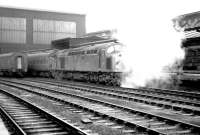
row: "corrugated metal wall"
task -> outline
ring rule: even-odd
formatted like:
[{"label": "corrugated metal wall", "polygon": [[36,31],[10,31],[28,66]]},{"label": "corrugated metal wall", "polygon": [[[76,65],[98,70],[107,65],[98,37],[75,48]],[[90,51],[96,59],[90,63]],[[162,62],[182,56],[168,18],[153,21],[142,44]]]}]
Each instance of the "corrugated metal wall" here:
[{"label": "corrugated metal wall", "polygon": [[76,37],[76,23],[74,22],[61,21],[49,20],[34,19],[33,22],[33,44],[50,44],[52,40],[64,38],[69,37]]},{"label": "corrugated metal wall", "polygon": [[[17,51],[22,51],[40,49],[47,49],[51,48],[50,41],[51,40],[69,37],[74,37],[84,35],[86,31],[85,28],[85,15],[77,14],[72,14],[48,11],[41,11],[24,9],[20,9],[0,7],[0,53],[3,53]],[[34,24],[33,20],[39,22]]]},{"label": "corrugated metal wall", "polygon": [[5,17],[0,17],[0,42],[5,43],[26,43],[26,19],[24,18]]}]

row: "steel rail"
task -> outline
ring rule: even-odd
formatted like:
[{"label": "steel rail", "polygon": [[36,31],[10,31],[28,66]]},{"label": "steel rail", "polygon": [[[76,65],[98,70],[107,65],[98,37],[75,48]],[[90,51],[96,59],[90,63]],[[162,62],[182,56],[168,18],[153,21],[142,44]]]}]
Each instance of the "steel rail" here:
[{"label": "steel rail", "polygon": [[[200,113],[200,109],[198,108],[200,105],[200,103],[192,101],[191,102],[187,100],[183,100],[167,97],[161,97],[157,95],[150,95],[124,91],[100,88],[96,89],[98,88],[92,86],[90,87],[88,86],[84,88],[79,85],[77,87],[76,85],[70,86],[66,84],[59,84],[51,82],[47,82],[42,81],[32,80],[32,82],[36,82],[48,84],[60,86],[70,88],[72,88],[76,90],[85,91],[98,94],[105,95],[109,96],[116,97],[123,99],[131,100],[136,102],[148,104],[159,106],[159,107],[162,106],[166,108],[170,108],[174,110],[181,110],[187,112],[191,112],[197,115],[199,115]],[[146,98],[155,99],[165,101],[163,102],[152,100],[144,99]],[[181,105],[171,104],[173,103],[179,103],[183,105]],[[139,96],[137,97],[133,97],[129,95]],[[120,94],[127,94],[125,95],[118,95]],[[97,90],[92,90],[92,88],[95,89]],[[109,93],[112,92],[114,93]],[[166,102],[168,103],[165,103]]]},{"label": "steel rail", "polygon": [[[137,109],[129,108],[131,107],[126,107],[112,103],[95,99],[90,98],[74,94],[65,93],[63,92],[59,92],[53,89],[49,88],[43,87],[27,84],[22,84],[20,85],[25,85],[30,87],[34,87],[37,88],[41,90],[50,91],[54,93],[59,93],[63,95],[67,95],[70,96],[75,97],[89,101],[98,103],[117,108],[122,109],[129,112],[137,112],[144,115],[149,115],[151,117],[157,117],[159,119],[170,121],[173,123],[175,123],[183,125],[183,127],[190,127],[195,131],[199,131],[200,129],[200,127],[197,125],[196,125],[189,123],[178,120],[173,119],[171,118],[165,117],[150,113],[151,112],[142,111]],[[27,91],[31,91],[32,92],[40,95],[47,96],[56,100],[59,100],[63,102],[67,102],[65,101],[60,99],[53,96],[48,95],[41,93],[36,92],[32,90],[25,88],[22,86],[17,86],[13,84],[6,82],[4,82],[4,84],[21,89],[23,89]],[[149,129],[147,130],[153,132],[157,134],[157,133],[162,134],[167,134],[155,130]],[[137,125],[135,126],[140,126],[142,128],[147,129],[147,127],[145,127],[142,125]],[[103,114],[101,115],[105,115],[107,114]],[[132,124],[134,123],[129,123]],[[92,111],[94,111],[93,109]]]},{"label": "steel rail", "polygon": [[10,127],[8,128],[12,128],[11,129],[14,134],[21,135],[26,135],[26,134],[23,130],[13,119],[5,110],[0,104],[0,113],[2,116],[4,122],[7,123],[12,124],[8,126]]},{"label": "steel rail", "polygon": [[[2,92],[18,101],[21,103],[26,104],[26,106],[27,106],[33,110],[35,111],[33,112],[38,112],[50,120],[55,122],[64,129],[66,129],[66,131],[70,129],[70,133],[73,135],[87,135],[89,134],[85,132],[71,124],[52,114],[46,111],[42,108],[32,103],[31,102],[21,98],[21,97],[18,96],[8,92],[7,90],[0,88],[0,92]],[[24,130],[23,132],[23,128],[22,128],[12,119],[15,124],[17,124],[21,131],[26,134]]]}]

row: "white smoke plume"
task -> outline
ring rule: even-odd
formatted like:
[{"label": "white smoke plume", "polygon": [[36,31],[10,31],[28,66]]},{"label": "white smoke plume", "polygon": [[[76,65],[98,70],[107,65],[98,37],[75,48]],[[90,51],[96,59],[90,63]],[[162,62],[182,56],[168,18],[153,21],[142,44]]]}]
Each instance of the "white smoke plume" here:
[{"label": "white smoke plume", "polygon": [[[177,59],[182,59],[184,55],[184,51],[181,48],[181,37],[180,33],[178,33],[173,29],[173,25],[171,25],[171,28],[169,27],[170,36],[159,39],[156,38],[156,34],[154,39],[149,40],[148,36],[145,40],[145,37],[140,38],[139,35],[135,38],[127,37],[121,40],[121,42],[125,44],[125,47],[123,53],[123,61],[125,65],[125,77],[123,80],[122,87],[136,87],[145,86],[150,82],[152,83],[153,81],[160,80],[160,82],[163,82],[169,78],[168,74],[166,74],[163,70],[164,67],[171,64],[172,63]],[[119,38],[120,40],[120,34],[119,36],[118,34]],[[166,82],[169,83],[170,81]],[[134,43],[135,40],[135,45]]]}]

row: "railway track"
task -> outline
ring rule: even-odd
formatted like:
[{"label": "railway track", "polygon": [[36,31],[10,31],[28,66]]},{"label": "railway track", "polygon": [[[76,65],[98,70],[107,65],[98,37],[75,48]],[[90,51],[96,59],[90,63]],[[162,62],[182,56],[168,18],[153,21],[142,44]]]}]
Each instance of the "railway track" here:
[{"label": "railway track", "polygon": [[167,95],[178,96],[176,97],[181,96],[182,98],[186,98],[196,100],[200,100],[200,92],[195,91],[194,93],[194,91],[180,90],[172,90],[168,89],[152,88],[146,88],[142,87],[144,88],[140,88],[145,91],[147,90],[153,93],[158,93]]},{"label": "railway track", "polygon": [[[112,103],[99,100],[91,98],[88,98],[80,95],[69,93],[61,92],[49,87],[42,87],[37,85],[29,84],[20,84],[16,82],[11,83],[9,82],[0,82],[3,83],[3,84],[22,89],[31,92],[45,96],[47,96],[52,99],[59,101],[70,103],[85,109],[89,110],[107,118],[127,124],[134,127],[138,129],[142,129],[142,130],[151,134],[198,134],[200,129],[198,125],[191,124],[165,117],[153,114],[149,112],[144,112],[131,108],[119,105]],[[13,84],[16,83],[18,84]],[[34,86],[34,91],[33,89]]]},{"label": "railway track", "polygon": [[[82,104],[83,105],[77,104],[81,102],[68,97],[68,100],[72,101],[70,102],[65,101],[57,98],[52,98],[54,97],[50,96],[40,93],[34,92],[32,93],[38,94],[46,98],[46,100],[53,100],[53,103],[60,106],[65,107],[63,108],[68,109],[73,112],[83,114],[88,117],[88,116],[91,117],[91,120],[96,122],[96,124],[102,123],[106,126],[111,126],[111,128],[117,130],[119,129],[121,133],[120,135],[128,135],[132,134],[143,135],[150,133],[151,134],[158,134],[158,133],[151,131],[147,131],[142,127],[133,127],[133,124],[129,123],[125,123],[121,120],[119,119],[115,119],[115,118],[110,116],[106,117],[107,116],[103,114],[100,112],[94,110],[98,108],[109,110],[110,109],[105,107],[103,108],[99,107],[101,106],[96,106],[94,103],[92,106],[90,102],[89,104],[86,102],[82,102]],[[87,128],[85,127],[79,123],[72,123],[72,125],[74,125],[80,128]],[[114,132],[115,133],[111,134],[108,132],[108,135],[119,135]],[[93,133],[89,135],[100,135],[98,134]],[[86,129],[83,130],[87,131],[87,132],[92,130]],[[84,107],[84,106],[88,106],[87,105],[91,107],[91,108]],[[22,93],[24,93],[25,88],[23,91]],[[92,107],[94,108],[92,109],[91,109]],[[87,118],[86,121],[88,121]],[[29,92],[31,92],[30,90]]]},{"label": "railway track", "polygon": [[[37,77],[37,81],[41,81],[53,82],[55,83],[56,82],[61,85],[59,86],[70,85],[74,85],[78,86],[91,88],[94,89],[98,89],[112,91],[121,92],[121,94],[125,93],[130,94],[144,94],[141,96],[146,96],[150,94],[156,94],[156,96],[158,96],[162,98],[164,96],[168,96],[175,97],[179,99],[183,99],[186,100],[191,99],[188,101],[193,102],[200,101],[200,92],[193,92],[177,90],[164,89],[154,88],[147,88],[143,87],[139,88],[128,88],[118,87],[114,87],[99,85],[89,84],[78,82],[75,83],[71,82],[66,82],[49,79],[38,79]],[[33,81],[32,79],[24,79],[27,80]]]},{"label": "railway track", "polygon": [[20,97],[8,92],[7,90],[0,88],[0,108],[1,116],[5,122],[10,133],[10,134],[21,135],[28,135],[26,134],[35,135],[39,135],[37,134],[44,135],[74,135],[87,135],[87,133],[86,133],[80,129],[77,128],[63,120],[53,115],[38,107],[38,106],[31,103],[20,98]]},{"label": "railway track", "polygon": [[[75,81],[76,85],[92,87],[102,88],[109,89],[115,89],[122,90],[133,91],[131,90],[138,91],[144,91],[144,93],[147,89],[149,93],[150,92],[154,93],[156,92],[162,94],[166,94],[180,96],[185,96],[184,98],[186,97],[187,98],[200,99],[200,93],[197,89],[193,91],[194,90],[185,89],[187,88],[182,88],[182,90],[178,89],[180,90],[165,89],[157,88],[142,87],[136,88],[128,88],[113,86],[114,87],[99,84],[89,83],[90,84],[83,82],[76,82]],[[47,79],[37,78],[37,80],[46,81],[52,81],[57,82],[63,84],[74,84],[73,81],[60,81],[53,79]],[[25,79],[27,80],[31,80],[30,77],[29,79]]]},{"label": "railway track", "polygon": [[142,93],[137,91],[131,90],[130,92],[130,89],[126,90],[115,89],[109,88],[105,88],[80,84],[56,82],[40,80],[32,80],[32,82],[36,82],[40,83],[47,84],[55,86],[60,86],[64,88],[72,88],[79,91],[83,91],[91,93],[93,93],[110,96],[110,97],[114,97],[133,101],[136,102],[147,104],[160,107],[167,109],[172,109],[170,110],[177,112],[178,110],[180,114],[185,115],[191,115],[189,116],[199,115],[200,113],[200,101],[186,99],[163,95],[158,95],[154,93],[155,94],[149,94],[148,89],[146,93]]}]

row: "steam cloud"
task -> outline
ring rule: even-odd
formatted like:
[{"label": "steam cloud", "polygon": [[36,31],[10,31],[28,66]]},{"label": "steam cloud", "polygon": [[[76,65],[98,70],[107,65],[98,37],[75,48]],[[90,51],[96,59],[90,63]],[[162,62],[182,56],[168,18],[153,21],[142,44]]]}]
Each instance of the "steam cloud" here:
[{"label": "steam cloud", "polygon": [[[165,43],[166,38],[149,40],[145,40],[145,38],[140,39],[139,34],[137,39],[131,38],[129,40],[128,36],[120,41],[125,44],[125,47],[123,51],[123,62],[125,66],[124,71],[125,72],[122,84],[122,87],[139,87],[149,85],[146,83],[150,83],[152,88],[153,86],[154,88],[153,83],[155,83],[155,87],[158,87],[158,83],[157,85],[156,82],[159,83],[163,82],[167,84],[172,80],[169,80],[169,75],[163,71],[164,67],[165,67],[173,63],[177,59],[182,59],[184,55],[183,51],[180,46],[181,41],[181,37],[180,33],[178,34],[175,30],[170,34],[172,35],[167,38],[168,41]],[[120,40],[120,36],[118,34],[119,38]],[[133,44],[134,42],[138,44]]]}]

